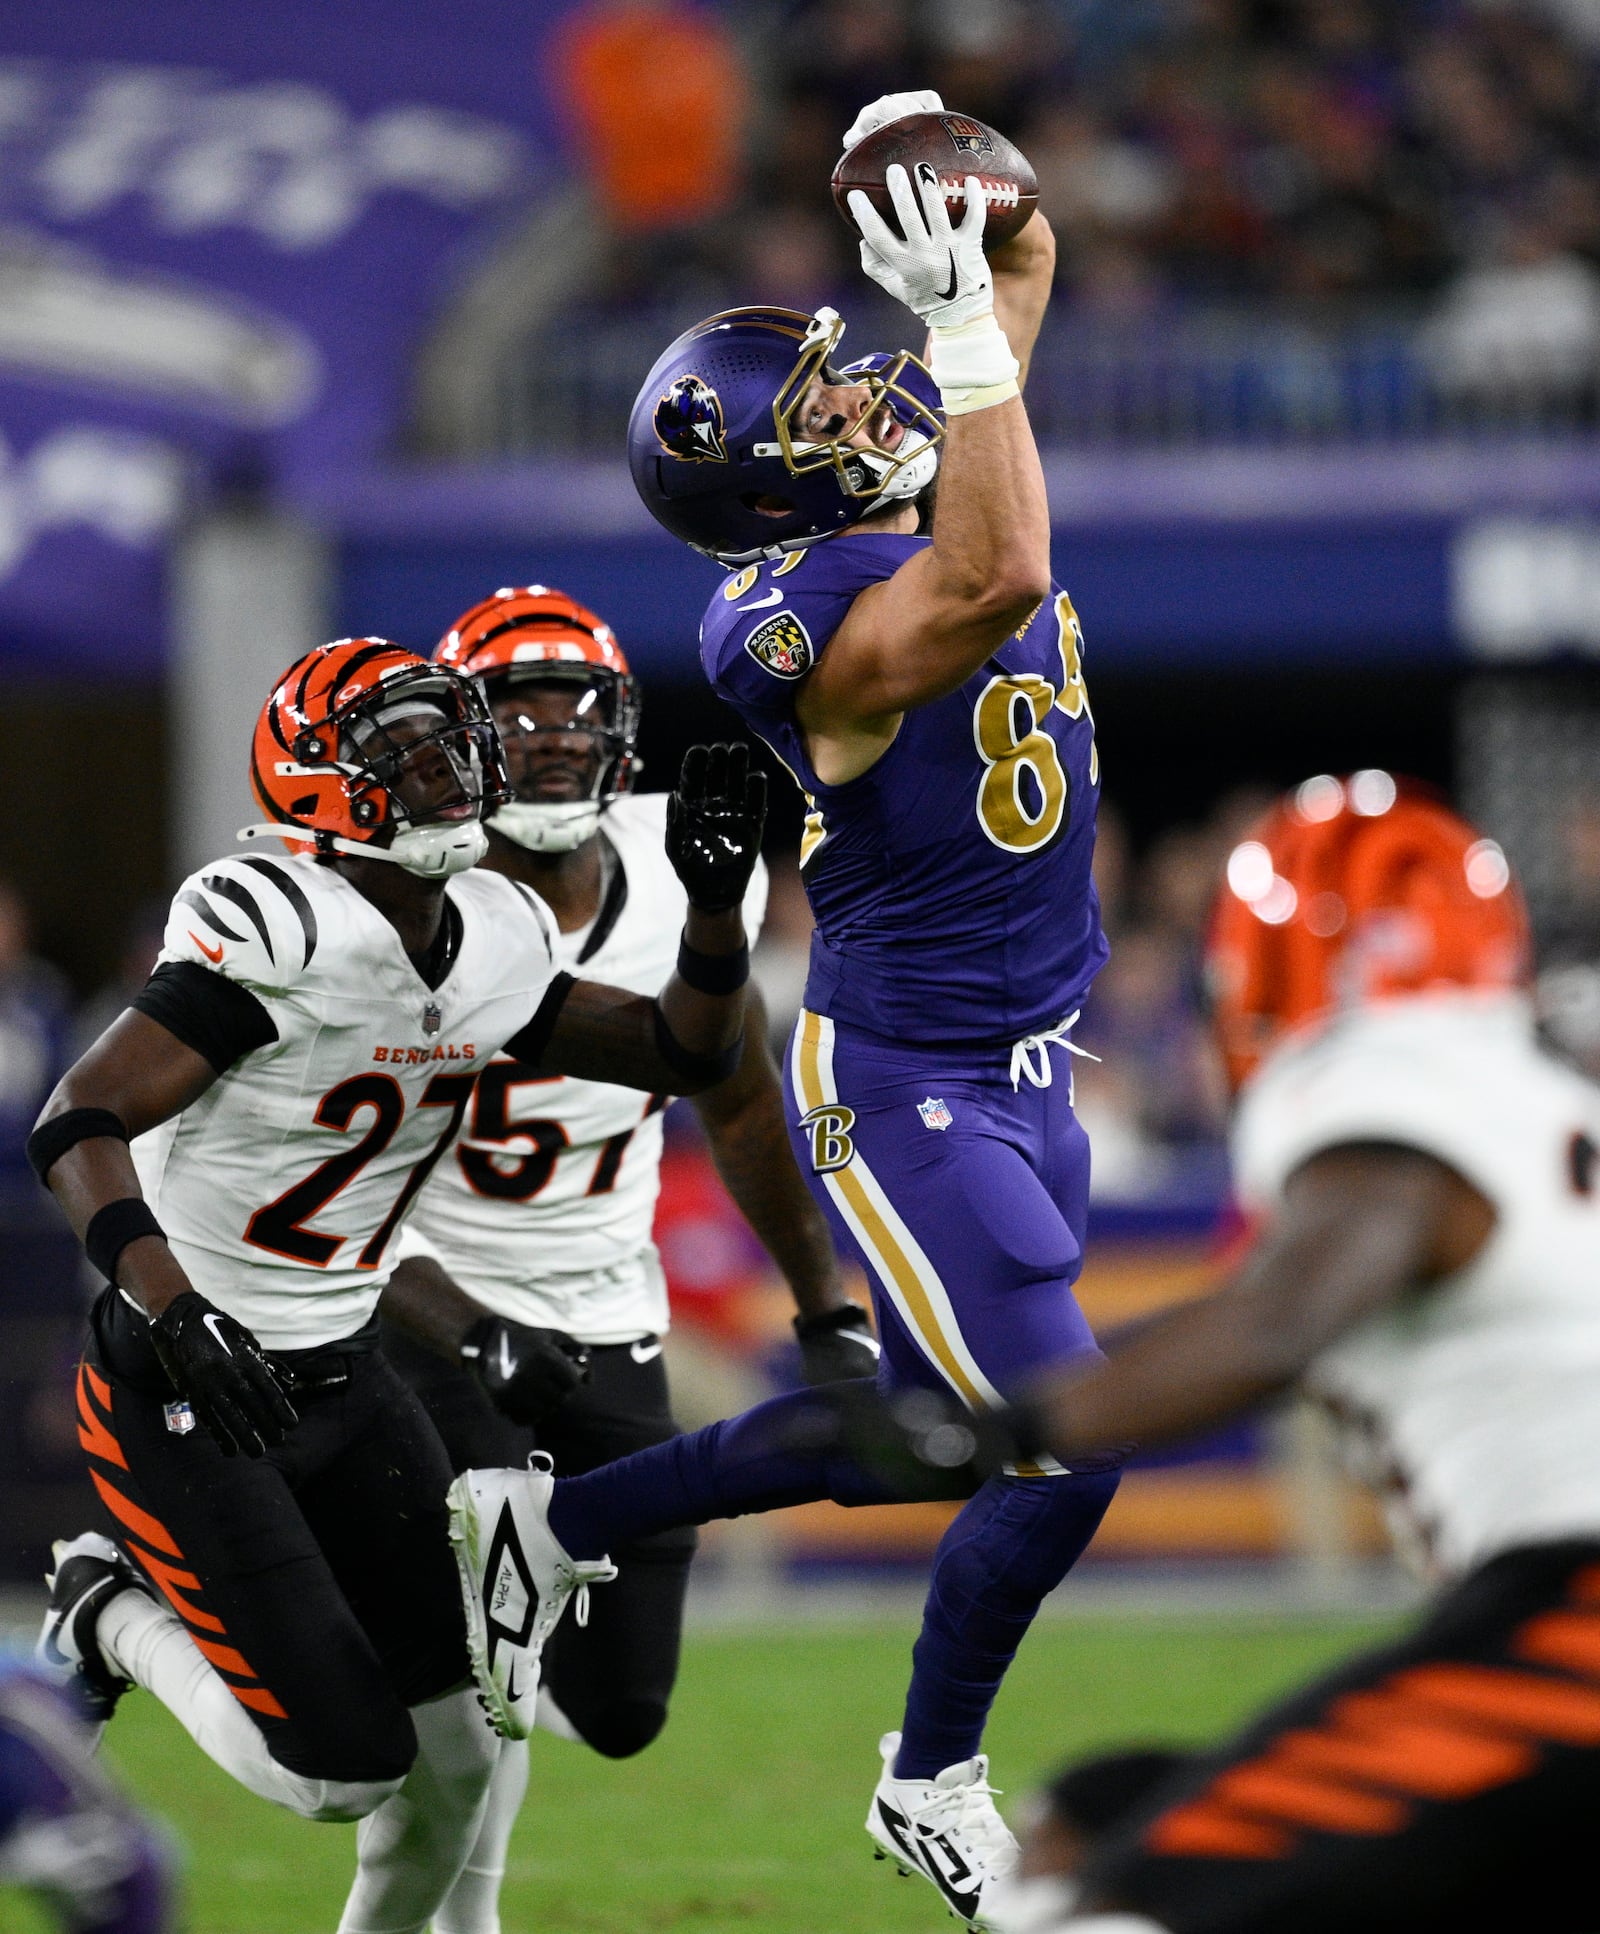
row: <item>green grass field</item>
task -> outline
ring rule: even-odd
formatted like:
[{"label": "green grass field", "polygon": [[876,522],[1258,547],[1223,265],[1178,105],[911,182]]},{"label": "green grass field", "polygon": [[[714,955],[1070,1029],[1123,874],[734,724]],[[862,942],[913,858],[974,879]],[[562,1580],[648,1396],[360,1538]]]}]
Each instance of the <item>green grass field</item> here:
[{"label": "green grass field", "polygon": [[[897,1721],[912,1632],[907,1624],[699,1633],[689,1643],[670,1727],[641,1759],[617,1765],[543,1736],[534,1741],[532,1783],[514,1847],[503,1916],[508,1934],[630,1934],[678,1928],[708,1934],[904,1934],[949,1926],[931,1890],[873,1862],[861,1823],[877,1772],[876,1737]],[[1038,1776],[1070,1753],[1119,1741],[1206,1738],[1299,1678],[1385,1629],[1372,1622],[1135,1618],[1044,1622],[1032,1635],[1005,1687],[989,1732],[993,1776],[1012,1805]],[[129,1697],[108,1737],[107,1756],[134,1793],[173,1824],[188,1854],[186,1928],[193,1934],[333,1934],[353,1861],[354,1828],[310,1825],[251,1798],[215,1769],[146,1695]],[[0,1898],[0,1926],[20,1925]]]}]

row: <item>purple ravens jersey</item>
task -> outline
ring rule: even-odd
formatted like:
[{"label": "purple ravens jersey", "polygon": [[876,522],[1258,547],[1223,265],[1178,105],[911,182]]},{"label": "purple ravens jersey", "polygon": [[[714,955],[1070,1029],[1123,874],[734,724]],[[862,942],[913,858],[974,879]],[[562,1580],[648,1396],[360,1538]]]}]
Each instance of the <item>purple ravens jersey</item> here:
[{"label": "purple ravens jersey", "polygon": [[1107,954],[1091,872],[1099,782],[1098,756],[1081,667],[1081,633],[1069,597],[1059,589],[954,693],[908,712],[892,745],[866,773],[840,786],[823,785],[812,770],[794,708],[797,692],[860,591],[892,574],[930,539],[855,531],[731,576],[712,599],[701,630],[702,662],[712,685],[795,773],[808,802],[800,865],[816,924],[805,1003],[810,1011],[890,1038],[919,1041],[1013,1041],[1059,1022],[1077,1006]]}]

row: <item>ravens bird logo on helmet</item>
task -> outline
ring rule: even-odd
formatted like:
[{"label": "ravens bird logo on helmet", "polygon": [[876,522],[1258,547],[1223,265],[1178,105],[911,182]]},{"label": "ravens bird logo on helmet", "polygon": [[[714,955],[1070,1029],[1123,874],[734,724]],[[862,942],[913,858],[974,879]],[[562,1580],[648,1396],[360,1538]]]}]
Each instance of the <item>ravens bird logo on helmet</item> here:
[{"label": "ravens bird logo on helmet", "polygon": [[716,391],[696,374],[687,373],[676,378],[658,400],[653,419],[656,436],[669,454],[691,462],[728,462],[728,455],[724,439],[722,406]]}]

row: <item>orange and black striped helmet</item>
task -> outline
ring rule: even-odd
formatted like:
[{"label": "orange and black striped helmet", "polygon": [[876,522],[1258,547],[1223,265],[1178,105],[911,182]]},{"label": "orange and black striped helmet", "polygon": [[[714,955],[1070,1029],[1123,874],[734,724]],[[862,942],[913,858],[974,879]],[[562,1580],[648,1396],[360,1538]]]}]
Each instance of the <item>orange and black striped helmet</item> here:
[{"label": "orange and black striped helmet", "polygon": [[334,641],[305,654],[279,680],[259,715],[252,750],[250,783],[270,825],[249,832],[303,840],[320,853],[340,852],[392,860],[421,875],[447,875],[474,863],[486,849],[481,817],[511,795],[502,749],[478,684],[449,666],[433,663],[385,639],[368,637]]},{"label": "orange and black striped helmet", "polygon": [[1423,787],[1368,769],[1341,780],[1325,774],[1309,779],[1275,805],[1228,857],[1226,879],[1213,909],[1205,962],[1215,1027],[1233,1087],[1238,1087],[1284,1034],[1325,1014],[1390,997],[1447,988],[1510,989],[1526,980],[1530,966],[1530,938],[1524,904],[1501,848],[1435,800]]},{"label": "orange and black striped helmet", "polygon": [[567,727],[538,726],[530,719],[515,724],[502,717],[501,733],[530,740],[549,730],[588,733],[596,751],[586,799],[550,805],[519,797],[494,814],[494,828],[530,850],[569,851],[593,834],[601,815],[616,798],[630,790],[638,765],[636,750],[641,708],[636,683],[613,632],[597,615],[560,590],[539,584],[501,589],[460,617],[436,647],[435,660],[481,680],[490,705],[498,705],[521,685],[559,683],[582,694]]}]

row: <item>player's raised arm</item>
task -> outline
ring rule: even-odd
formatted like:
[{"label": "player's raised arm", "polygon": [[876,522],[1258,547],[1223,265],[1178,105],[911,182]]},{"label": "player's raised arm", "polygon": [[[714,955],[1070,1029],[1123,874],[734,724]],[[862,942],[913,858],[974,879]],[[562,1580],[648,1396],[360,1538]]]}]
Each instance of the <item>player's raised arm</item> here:
[{"label": "player's raised arm", "polygon": [[[1048,594],[1050,526],[1043,474],[1018,385],[1021,365],[997,317],[996,275],[982,248],[984,202],[974,177],[968,184],[967,213],[953,229],[936,176],[919,168],[917,181],[894,167],[888,179],[902,232],[897,233],[858,191],[850,203],[863,235],[862,258],[865,271],[930,325],[930,364],[946,417],[934,542],[889,578],[861,592],[797,698],[796,712],[811,738],[827,740],[874,728],[959,687]],[[1030,344],[1048,295],[1054,253],[1038,215],[1021,234],[1041,225],[1033,243],[1013,242],[997,279],[1012,285],[998,303]]]},{"label": "player's raised arm", "polygon": [[171,1379],[227,1454],[257,1455],[279,1442],[297,1417],[248,1330],[195,1291],[142,1193],[127,1143],[195,1104],[221,1072],[205,1055],[144,1013],[130,1009],[67,1071],[48,1101],[29,1142],[30,1162],[60,1203],[94,1268],[133,1299],[150,1320],[150,1340]]},{"label": "player's raised arm", "polygon": [[666,849],[690,902],[675,973],[655,1000],[597,982],[560,980],[527,1029],[506,1043],[506,1052],[549,1073],[601,1080],[654,1092],[696,1094],[729,1077],[739,1065],[749,962],[741,905],[759,855],[766,805],[766,774],[749,771],[747,746],[691,747],[668,805]]}]

